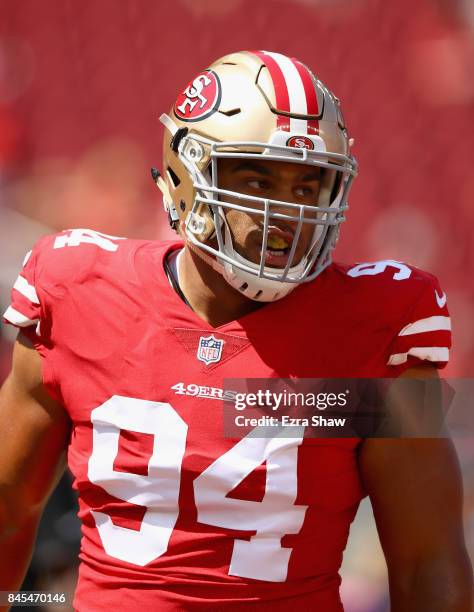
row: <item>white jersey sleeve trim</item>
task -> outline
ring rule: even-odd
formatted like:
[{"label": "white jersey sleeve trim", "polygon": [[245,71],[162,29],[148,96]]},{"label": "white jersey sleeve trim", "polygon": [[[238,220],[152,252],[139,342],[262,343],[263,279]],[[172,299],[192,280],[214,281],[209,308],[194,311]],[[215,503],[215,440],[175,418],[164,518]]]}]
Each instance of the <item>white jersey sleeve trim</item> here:
[{"label": "white jersey sleeve trim", "polygon": [[449,349],[445,347],[414,347],[403,353],[392,354],[389,358],[387,365],[391,365],[393,366],[400,365],[406,362],[409,355],[419,358],[421,360],[425,360],[433,362],[447,362],[449,359]]},{"label": "white jersey sleeve trim", "polygon": [[26,265],[30,258],[32,254],[32,250],[29,250],[26,254],[23,260],[23,267],[26,266]]},{"label": "white jersey sleeve trim", "polygon": [[13,307],[9,306],[3,315],[5,319],[14,325],[21,327],[27,327],[38,323],[40,319],[30,319],[15,309]]},{"label": "white jersey sleeve trim", "polygon": [[19,275],[14,283],[13,288],[20,293],[34,304],[38,304],[40,303],[34,286],[29,284],[27,280],[23,276]]},{"label": "white jersey sleeve trim", "polygon": [[399,336],[403,336],[420,333],[436,331],[451,330],[451,321],[449,316],[430,316],[432,317],[425,318],[409,324],[400,331]]}]

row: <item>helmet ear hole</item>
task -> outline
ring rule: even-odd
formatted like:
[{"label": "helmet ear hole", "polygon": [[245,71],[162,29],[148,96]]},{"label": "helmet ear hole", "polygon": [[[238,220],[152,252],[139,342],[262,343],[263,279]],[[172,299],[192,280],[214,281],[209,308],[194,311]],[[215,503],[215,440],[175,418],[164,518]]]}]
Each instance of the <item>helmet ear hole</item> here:
[{"label": "helmet ear hole", "polygon": [[180,207],[181,211],[183,211],[184,212],[186,208],[186,204],[183,199],[182,201],[181,199],[180,203]]},{"label": "helmet ear hole", "polygon": [[181,181],[179,178],[170,166],[168,166],[167,169],[167,173],[172,184],[175,189],[180,185]]}]

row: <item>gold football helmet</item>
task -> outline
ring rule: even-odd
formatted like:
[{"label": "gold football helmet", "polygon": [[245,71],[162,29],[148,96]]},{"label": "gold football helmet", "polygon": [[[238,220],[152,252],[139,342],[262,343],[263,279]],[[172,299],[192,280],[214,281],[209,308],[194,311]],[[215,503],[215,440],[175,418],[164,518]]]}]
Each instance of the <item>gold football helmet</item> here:
[{"label": "gold football helmet", "polygon": [[[269,301],[282,298],[300,283],[312,280],[329,264],[347,205],[347,198],[352,181],[357,173],[357,163],[349,153],[350,143],[337,98],[299,61],[281,54],[263,51],[244,51],[225,56],[197,75],[179,95],[169,115],[163,114],[160,119],[165,127],[163,160],[164,168],[163,177],[156,175],[155,179],[163,194],[164,204],[173,227],[179,227],[190,246],[223,275],[232,286],[251,299]],[[218,160],[224,158],[262,159],[262,155],[268,160],[292,162],[320,167],[322,176],[317,206],[271,200],[225,190],[219,187]],[[228,208],[260,215],[263,234],[260,264],[255,264],[235,251],[226,218]],[[266,265],[265,258],[269,229],[280,224],[290,224],[295,230],[284,269]],[[305,254],[297,263],[293,259],[303,224],[314,225],[313,238]]]}]

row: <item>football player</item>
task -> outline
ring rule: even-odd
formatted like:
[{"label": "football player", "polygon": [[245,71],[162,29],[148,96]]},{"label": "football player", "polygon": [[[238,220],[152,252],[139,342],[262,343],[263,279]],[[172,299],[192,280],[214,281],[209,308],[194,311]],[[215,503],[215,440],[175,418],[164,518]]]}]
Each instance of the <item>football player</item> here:
[{"label": "football player", "polygon": [[67,459],[78,494],[82,531],[81,562],[74,608],[81,612],[108,610],[293,610],[341,611],[339,570],[350,527],[361,498],[369,494],[388,567],[392,612],[467,612],[471,609],[472,575],[464,544],[461,517],[461,481],[454,449],[447,439],[305,438],[303,426],[290,437],[245,435],[238,439],[224,437],[222,403],[228,378],[436,377],[449,358],[450,323],[445,294],[432,275],[394,260],[346,265],[330,262],[357,167],[338,100],[302,62],[278,53],[251,51],[226,55],[198,74],[180,94],[169,114],[161,117],[165,129],[163,171],[152,171],[177,239],[167,243],[129,240],[79,228],[42,238],[27,256],[15,284],[5,320],[21,329],[14,351],[12,371],[2,389],[0,415],[0,591],[18,589],[26,570],[41,510]]}]

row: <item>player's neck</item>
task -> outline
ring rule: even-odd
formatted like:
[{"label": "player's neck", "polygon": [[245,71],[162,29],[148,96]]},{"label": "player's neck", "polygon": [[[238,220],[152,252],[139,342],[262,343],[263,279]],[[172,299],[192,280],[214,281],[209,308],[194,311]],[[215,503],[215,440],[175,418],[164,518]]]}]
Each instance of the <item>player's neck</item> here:
[{"label": "player's neck", "polygon": [[253,301],[243,296],[226,282],[220,273],[216,271],[200,257],[190,249],[185,247],[180,263],[179,276],[179,283],[181,290],[195,313],[214,328],[240,318],[261,306],[258,302]]}]

